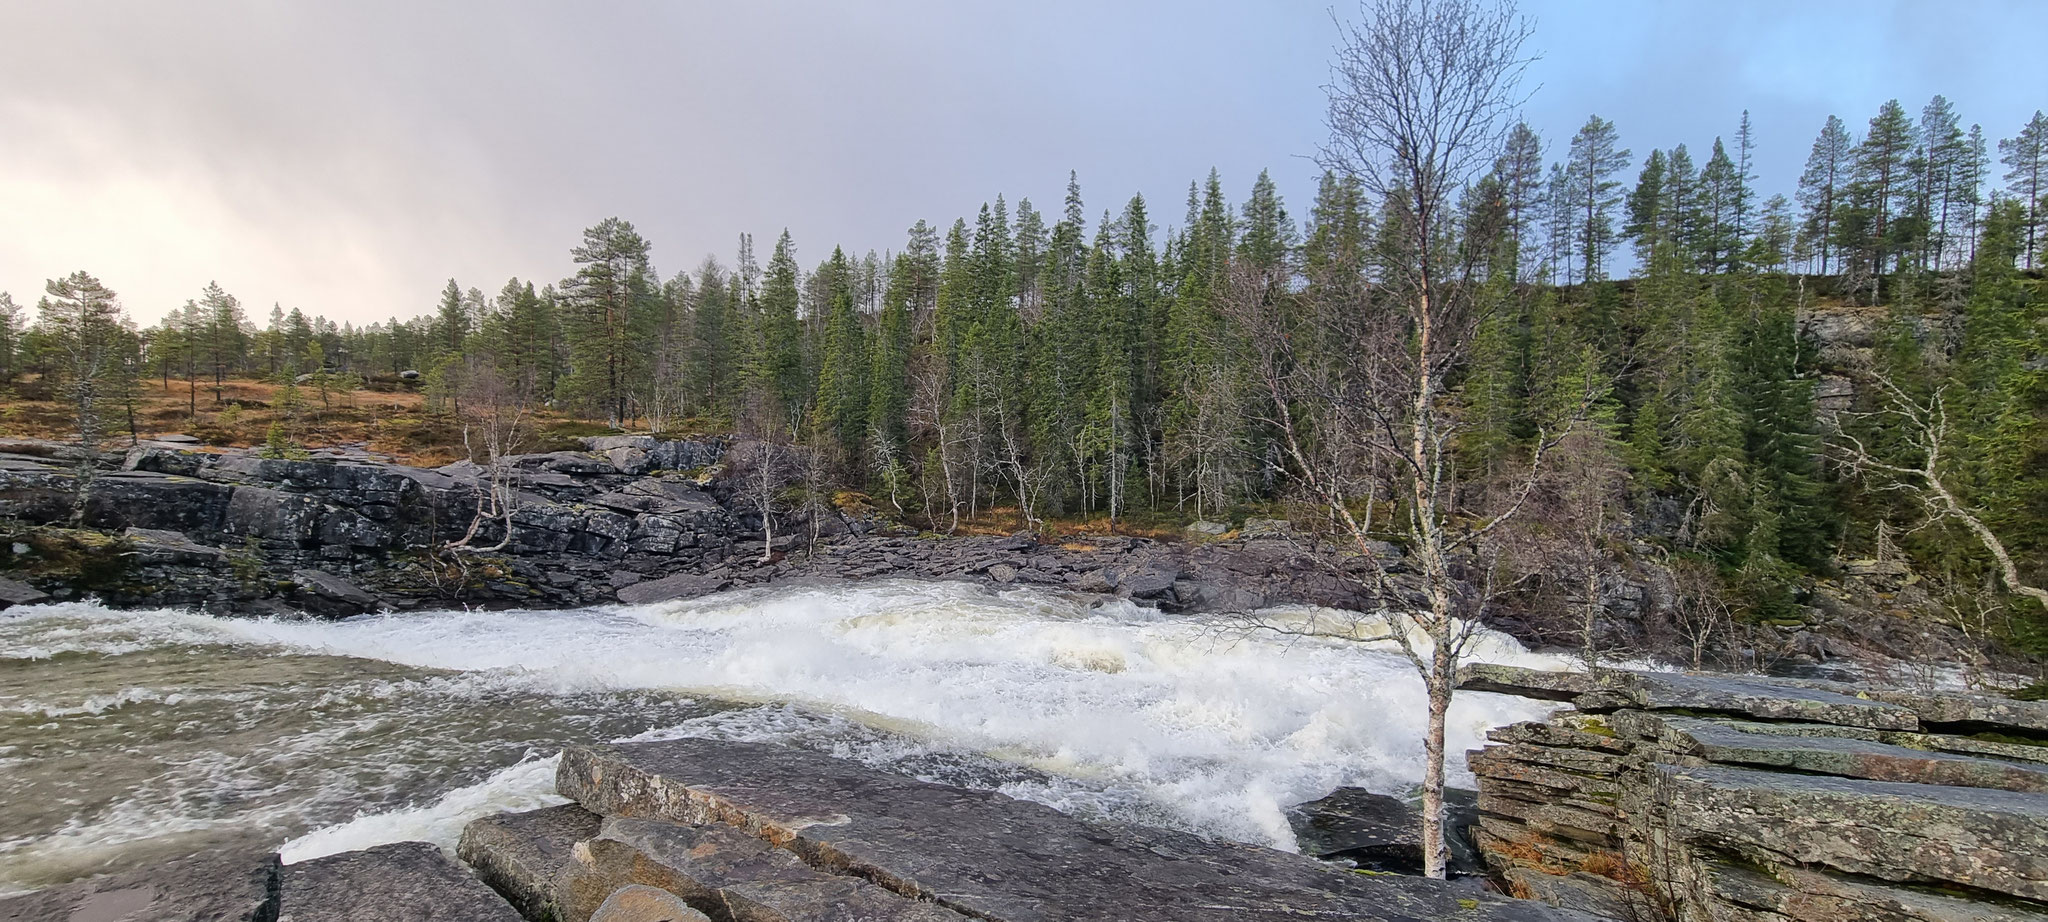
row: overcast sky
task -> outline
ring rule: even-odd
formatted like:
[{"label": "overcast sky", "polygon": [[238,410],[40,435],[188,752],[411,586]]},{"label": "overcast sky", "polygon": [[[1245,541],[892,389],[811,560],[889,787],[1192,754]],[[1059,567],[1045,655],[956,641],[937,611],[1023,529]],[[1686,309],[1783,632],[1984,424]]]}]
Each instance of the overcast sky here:
[{"label": "overcast sky", "polygon": [[[493,293],[508,276],[559,280],[582,228],[612,214],[632,220],[650,240],[664,277],[715,254],[728,261],[742,229],[765,248],[787,226],[807,267],[842,243],[852,252],[898,248],[914,220],[945,224],[1001,193],[1057,212],[1068,170],[1078,171],[1092,217],[1142,191],[1162,228],[1180,220],[1187,182],[1218,167],[1234,202],[1269,167],[1297,218],[1312,195],[1332,29],[1327,2],[770,3],[250,2],[0,0],[0,287],[30,306],[48,278],[83,268],[103,278],[146,323],[217,279],[260,319],[273,302],[357,323],[429,310],[448,276]],[[1858,131],[1885,99],[1899,97],[1913,114],[1940,92],[1994,139],[2011,136],[2048,97],[2042,6],[2025,2],[1616,2],[1525,2],[1537,25],[1528,116],[1557,154],[1590,112],[1612,119],[1637,156],[1684,141],[1702,152],[1752,110],[1765,191],[1788,191],[1826,114],[1839,113]]]}]

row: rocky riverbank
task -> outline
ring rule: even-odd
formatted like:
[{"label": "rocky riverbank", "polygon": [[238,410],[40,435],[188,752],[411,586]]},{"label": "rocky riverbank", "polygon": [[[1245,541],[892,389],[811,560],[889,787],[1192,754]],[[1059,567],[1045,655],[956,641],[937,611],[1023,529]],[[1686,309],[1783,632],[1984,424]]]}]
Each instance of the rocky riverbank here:
[{"label": "rocky riverbank", "polygon": [[[92,597],[115,607],[198,607],[214,613],[342,616],[373,611],[445,608],[572,608],[613,602],[648,603],[775,583],[892,577],[966,581],[1115,596],[1175,612],[1233,612],[1296,602],[1370,611],[1379,604],[1276,521],[1246,520],[1241,528],[1198,522],[1185,542],[1099,536],[1043,541],[1031,535],[943,537],[894,526],[859,501],[806,505],[787,481],[772,490],[772,523],[759,513],[759,445],[722,439],[678,440],[617,436],[583,439],[582,450],[519,455],[508,462],[514,509],[509,522],[477,516],[490,485],[483,469],[468,461],[425,470],[353,449],[321,450],[299,459],[267,459],[250,450],[215,451],[172,436],[98,459],[80,527],[71,527],[78,472],[76,448],[54,442],[0,440],[0,604]],[[1715,642],[1744,667],[1818,671],[1844,662],[1880,677],[1944,662],[1990,672],[2023,672],[2025,663],[1987,659],[1983,645],[1957,628],[1912,614],[1905,598],[1918,591],[1846,565],[1840,581],[1817,586],[1804,621],[1725,625]],[[1597,631],[1601,644],[1643,656],[1683,656],[1700,625],[1679,623],[1676,582],[1647,545],[1601,582]],[[1489,608],[1489,624],[1533,646],[1579,646],[1580,602],[1564,617],[1503,601]]]},{"label": "rocky riverbank", "polygon": [[[68,528],[77,479],[74,449],[51,442],[0,442],[0,518],[14,523],[17,535],[0,550],[0,602],[93,596],[115,606],[196,606],[223,613],[260,614],[302,610],[325,615],[454,606],[549,608],[660,601],[773,582],[900,577],[951,579],[1115,595],[1174,611],[1237,610],[1296,602],[1355,607],[1370,605],[1351,582],[1330,573],[1281,535],[1191,546],[1115,536],[1043,544],[1030,536],[923,538],[853,509],[778,512],[766,546],[762,517],[738,474],[755,461],[724,440],[674,441],[622,435],[584,440],[585,450],[517,456],[509,463],[516,499],[508,538],[503,522],[476,516],[488,486],[481,467],[465,462],[434,469],[411,468],[357,452],[325,451],[303,460],[267,459],[247,451],[214,452],[157,441],[105,459],[90,487],[82,529]],[[467,534],[469,547],[493,550],[447,550]]]},{"label": "rocky riverbank", "polygon": [[1571,703],[1546,721],[1512,725],[1490,733],[1495,744],[1468,754],[1479,784],[1477,844],[1485,862],[1510,892],[1618,918],[1760,922],[2013,922],[2048,919],[2048,704],[1963,694],[1670,673],[1607,672],[1592,676],[1477,665],[1467,670],[1461,687]]},{"label": "rocky riverbank", "polygon": [[[1359,874],[1302,856],[1148,827],[1089,821],[1004,795],[924,782],[807,751],[764,744],[687,739],[571,748],[561,758],[556,787],[572,804],[475,820],[464,833],[456,862],[428,843],[398,843],[284,866],[266,856],[217,855],[0,900],[0,919],[203,920],[250,919],[307,922],[437,919],[483,922],[568,922],[706,918],[720,922],[939,922],[974,919],[996,922],[1341,919],[1369,922],[1579,922],[1591,916],[1414,876]],[[632,915],[635,904],[666,909],[666,914]]]}]

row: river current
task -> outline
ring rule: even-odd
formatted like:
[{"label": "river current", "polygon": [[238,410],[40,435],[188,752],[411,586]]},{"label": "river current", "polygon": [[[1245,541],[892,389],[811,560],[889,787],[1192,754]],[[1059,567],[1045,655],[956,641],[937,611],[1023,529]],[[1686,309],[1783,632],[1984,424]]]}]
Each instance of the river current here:
[{"label": "river current", "polygon": [[[1232,622],[1168,615],[1122,603],[957,584],[886,581],[847,586],[741,591],[684,602],[565,611],[447,611],[368,616],[339,621],[221,618],[183,610],[116,611],[81,602],[0,612],[0,893],[32,888],[228,841],[276,843],[288,861],[410,838],[450,845],[469,818],[553,803],[554,754],[566,743],[693,736],[794,744],[933,780],[998,791],[1081,815],[1166,825],[1216,837],[1292,849],[1284,808],[1347,784],[1403,794],[1421,777],[1422,689],[1411,668],[1390,647],[1245,632]],[[1487,728],[1542,715],[1543,703],[1478,693],[1460,695],[1449,718],[1454,782]],[[1503,637],[1487,637],[1477,659],[1535,666],[1551,662]]]}]

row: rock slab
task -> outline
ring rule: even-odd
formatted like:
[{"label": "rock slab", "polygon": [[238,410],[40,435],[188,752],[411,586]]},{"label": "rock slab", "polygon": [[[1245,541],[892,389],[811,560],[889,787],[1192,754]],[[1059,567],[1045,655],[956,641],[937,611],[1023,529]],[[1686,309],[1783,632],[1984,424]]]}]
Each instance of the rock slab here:
[{"label": "rock slab", "polygon": [[564,911],[557,894],[561,879],[573,864],[577,844],[598,834],[603,819],[573,803],[524,812],[499,814],[476,819],[463,829],[456,855],[473,869],[477,876],[511,903],[530,922],[566,922],[572,917]]},{"label": "rock slab", "polygon": [[930,902],[910,899],[863,879],[812,868],[791,853],[733,826],[684,826],[655,820],[608,818],[599,834],[582,845],[576,865],[564,879],[562,901],[570,918],[580,918],[592,898],[623,886],[654,886],[727,922],[838,922],[850,918],[868,922],[967,922],[965,917]]},{"label": "rock slab", "polygon": [[589,922],[710,922],[709,917],[691,908],[674,894],[652,887],[640,885],[627,885],[612,893],[589,918]]},{"label": "rock slab", "polygon": [[1480,787],[1478,843],[1488,866],[1511,892],[1624,918],[1667,917],[1674,901],[1706,918],[1744,922],[2048,922],[2048,753],[2033,704],[1977,695],[1875,688],[1757,677],[1611,671],[1580,677],[1488,666],[1465,675],[1465,686],[1571,702],[1578,708],[1489,732],[1490,746],[1467,755]]},{"label": "rock slab", "polygon": [[181,859],[153,868],[105,876],[0,899],[0,922],[261,922],[271,918],[278,867],[277,857],[230,851]]},{"label": "rock slab", "polygon": [[793,853],[812,869],[864,879],[897,894],[991,922],[1080,922],[1100,920],[1167,919],[1190,922],[1339,918],[1371,922],[1585,919],[1541,904],[1470,893],[1433,880],[1350,873],[1302,856],[1157,829],[1083,821],[1044,806],[992,793],[923,782],[810,752],[773,745],[687,739],[565,749],[558,773],[558,790],[597,814],[696,825],[727,825]]},{"label": "rock slab", "polygon": [[400,842],[321,858],[284,867],[276,922],[522,922],[519,913],[493,890],[428,842]]}]

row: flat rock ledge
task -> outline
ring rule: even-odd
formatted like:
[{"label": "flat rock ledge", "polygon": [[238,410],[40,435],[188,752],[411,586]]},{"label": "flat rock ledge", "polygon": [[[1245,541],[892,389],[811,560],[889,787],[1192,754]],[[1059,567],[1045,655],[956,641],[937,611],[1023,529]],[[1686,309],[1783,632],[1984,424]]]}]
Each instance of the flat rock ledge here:
[{"label": "flat rock ledge", "polygon": [[1353,922],[1599,922],[1590,914],[1485,892],[1475,884],[1349,870],[1300,855],[1148,827],[1087,821],[1000,794],[929,783],[813,752],[765,744],[700,739],[572,747],[562,754],[556,787],[572,804],[480,818],[466,826],[453,858],[429,842],[400,842],[281,866],[275,854],[218,853],[0,899],[0,922],[566,922],[1226,922],[1326,920]]},{"label": "flat rock ledge", "polygon": [[[563,753],[557,789],[587,815],[575,823],[532,815],[484,819],[465,836],[465,857],[489,864],[486,843],[513,839],[501,832],[516,825],[553,839],[543,846],[511,845],[523,855],[568,855],[568,860],[519,858],[531,870],[499,888],[516,904],[550,903],[574,921],[619,887],[634,884],[666,889],[715,920],[746,922],[825,922],[847,918],[893,922],[1059,922],[1093,920],[1357,920],[1367,922],[1588,920],[1584,914],[1420,878],[1351,872],[1299,855],[1158,829],[1087,821],[1000,794],[924,782],[808,751],[766,744],[689,739],[570,748]],[[599,816],[597,834],[573,842]]]},{"label": "flat rock ledge", "polygon": [[1984,696],[1726,676],[1643,672],[1562,673],[1475,665],[1462,673],[1460,687],[1570,703],[1548,719],[1491,731],[1491,745],[1467,754],[1479,788],[1477,845],[1489,870],[1511,893],[1621,918],[1737,920],[1741,922],[2045,922],[2048,911],[2048,705]]}]

